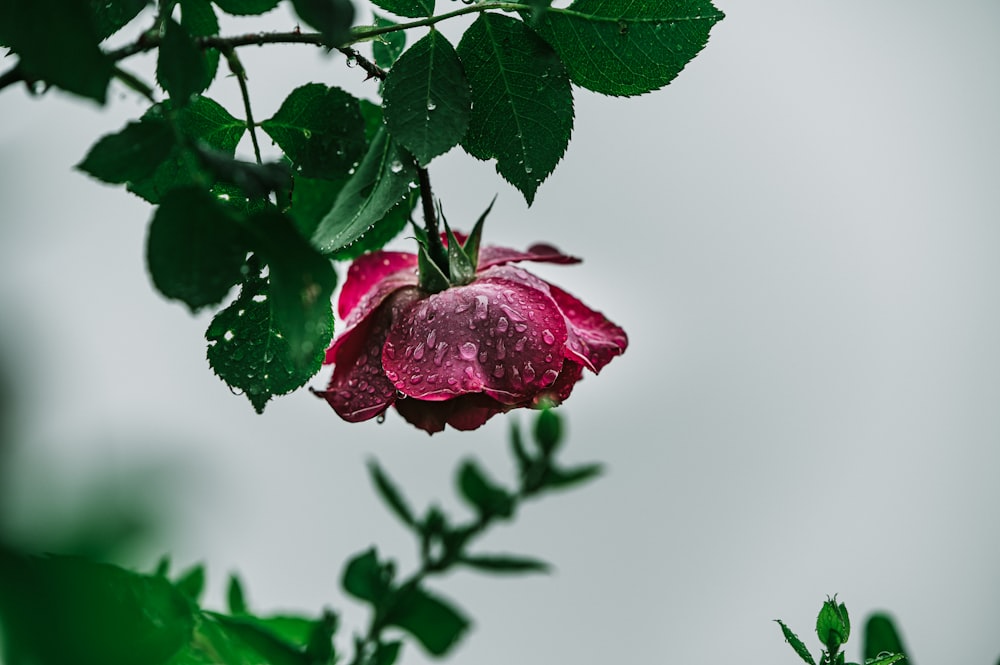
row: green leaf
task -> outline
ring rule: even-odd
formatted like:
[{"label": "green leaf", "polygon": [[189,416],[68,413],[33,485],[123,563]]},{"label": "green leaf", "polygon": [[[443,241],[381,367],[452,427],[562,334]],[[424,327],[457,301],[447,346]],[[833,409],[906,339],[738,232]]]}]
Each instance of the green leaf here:
[{"label": "green leaf", "polygon": [[391,479],[381,468],[373,458],[368,464],[369,472],[375,486],[384,502],[391,508],[393,513],[405,524],[412,527],[417,523],[411,509],[399,490]]},{"label": "green leaf", "polygon": [[458,474],[458,488],[461,495],[470,505],[483,515],[508,518],[512,516],[514,508],[514,501],[509,492],[492,482],[481,468],[473,460],[465,460],[460,467]]},{"label": "green leaf", "polygon": [[120,132],[102,137],[91,149],[77,168],[104,182],[113,183],[124,183],[149,177],[168,156],[175,145],[175,137],[168,123],[160,118],[148,118],[135,122],[131,122]]},{"label": "green leaf", "polygon": [[892,665],[896,663],[901,663],[905,661],[905,655],[897,653],[891,654],[886,653],[872,659],[868,659],[865,661],[865,665]]},{"label": "green leaf", "polygon": [[[181,25],[194,37],[218,35],[220,28],[218,21],[210,0],[180,0],[181,14]],[[205,87],[207,88],[217,75],[220,54],[217,49],[203,49],[206,67],[206,76]]]},{"label": "green leaf", "polygon": [[336,661],[333,638],[338,626],[338,618],[333,612],[326,610],[321,618],[314,623],[309,635],[305,650],[308,662],[312,665],[333,665]]},{"label": "green leaf", "polygon": [[[258,413],[262,412],[266,403],[274,396],[288,393],[305,384],[321,367],[324,353],[321,347],[308,364],[301,364],[276,326],[270,300],[271,291],[266,279],[251,273],[245,280],[238,297],[231,305],[217,314],[205,334],[209,344],[207,356],[214,372],[232,388],[243,391]],[[328,339],[332,334],[332,311],[328,328],[320,331],[319,339]]]},{"label": "green leaf", "polygon": [[434,0],[373,0],[374,4],[396,15],[412,18],[421,18],[431,16],[434,11]]},{"label": "green leaf", "polygon": [[814,660],[808,649],[802,641],[780,620],[775,620],[779,625],[786,640],[800,657],[804,661],[810,665],[816,665]]},{"label": "green leaf", "polygon": [[216,5],[225,12],[232,15],[255,15],[265,13],[273,9],[279,4],[280,0],[213,0]]},{"label": "green leaf", "polygon": [[891,617],[883,613],[874,613],[868,617],[865,627],[864,636],[864,645],[863,650],[866,661],[877,659],[884,654],[899,654],[905,659],[907,651],[904,646],[900,635]]},{"label": "green leaf", "polygon": [[247,605],[242,584],[238,575],[231,573],[227,590],[227,601],[230,614],[236,615],[247,613]]},{"label": "green leaf", "polygon": [[526,450],[520,428],[518,423],[512,421],[510,432],[511,451],[517,463],[520,476],[524,478],[533,465],[533,461]]},{"label": "green leaf", "polygon": [[388,73],[383,92],[383,104],[386,124],[393,137],[413,154],[421,165],[425,165],[435,157],[446,152],[459,143],[468,128],[471,105],[471,93],[461,62],[449,41],[439,31],[433,30],[404,53]]},{"label": "green leaf", "polygon": [[377,550],[373,547],[352,558],[346,565],[342,579],[342,586],[347,593],[360,600],[366,601],[376,606],[381,605],[391,589],[394,571],[391,563],[382,564],[378,561]]},{"label": "green leaf", "polygon": [[169,17],[165,22],[164,36],[160,46],[157,64],[157,79],[178,106],[185,106],[194,95],[206,89],[211,81],[208,61],[205,54],[185,28]]},{"label": "green leaf", "polygon": [[305,22],[315,28],[323,35],[325,43],[330,46],[339,46],[345,43],[351,36],[350,30],[354,17],[354,8],[350,0],[291,0],[296,13]]},{"label": "green leaf", "polygon": [[316,625],[316,621],[298,616],[279,615],[267,617],[255,617],[256,621],[274,634],[293,644],[303,646],[307,645]]},{"label": "green leaf", "polygon": [[208,36],[218,34],[220,28],[218,20],[210,0],[178,0],[181,8],[181,24],[192,36]]},{"label": "green leaf", "polygon": [[530,206],[540,184],[554,169],[566,150],[573,125],[573,101],[569,79],[564,66],[550,46],[521,21],[492,13],[483,13],[464,34],[457,49],[471,88],[473,103],[469,126],[462,143],[467,152],[478,159],[497,159],[497,172],[522,192]]},{"label": "green leaf", "polygon": [[167,663],[191,638],[194,621],[192,605],[167,579],[153,575],[140,575],[114,566],[71,557],[51,556],[40,558],[21,556],[0,547],[0,622],[5,630],[4,656],[9,663],[96,665],[161,665]]},{"label": "green leaf", "polygon": [[284,101],[273,117],[261,123],[261,127],[281,148],[292,162],[297,172],[306,177],[338,178],[344,175],[361,159],[365,150],[364,123],[357,99],[340,89],[316,83],[310,83],[293,90]]},{"label": "green leaf", "polygon": [[394,142],[386,131],[382,128],[372,142],[364,158],[350,179],[339,193],[333,207],[321,221],[312,239],[314,244],[324,253],[332,253],[349,245],[363,235],[404,199],[410,191],[410,183],[416,181],[416,172],[412,158]]},{"label": "green leaf", "polygon": [[671,82],[680,72],[706,45],[711,28],[725,16],[707,0],[649,0],[642,2],[627,0],[577,0],[566,9],[550,8],[539,21],[536,29],[560,55],[574,83],[590,90],[609,95],[637,95],[661,88]]},{"label": "green leaf", "polygon": [[823,643],[829,651],[834,652],[849,639],[849,622],[846,618],[846,607],[842,604],[838,605],[835,597],[825,601],[817,617],[816,626],[816,632],[821,643]]},{"label": "green leaf", "polygon": [[534,433],[535,439],[540,449],[546,456],[550,456],[554,454],[562,440],[563,436],[563,432],[561,419],[555,412],[548,408],[541,411],[537,416],[535,422]]},{"label": "green leaf", "polygon": [[194,603],[198,603],[204,590],[205,582],[205,570],[203,564],[199,564],[192,567],[180,575],[174,584],[176,588]]},{"label": "green leaf", "polygon": [[232,639],[239,641],[257,653],[269,665],[311,665],[304,652],[260,624],[253,617],[229,617],[224,615],[212,613],[211,615],[224,629]]},{"label": "green leaf", "polygon": [[[373,57],[376,65],[382,68],[388,68],[392,66],[405,49],[406,40],[405,31],[401,30],[393,32],[385,33],[377,36],[372,40]],[[376,13],[373,16],[373,26],[377,28],[390,27],[398,24]]]},{"label": "green leaf", "polygon": [[171,191],[154,214],[149,230],[147,253],[148,266],[154,285],[165,297],[182,301],[195,311],[205,306],[218,304],[235,284],[240,282],[248,248],[243,229],[210,194],[198,189],[186,188]]},{"label": "green leaf", "polygon": [[[185,107],[177,111],[177,123],[180,131],[190,142],[202,144],[231,157],[246,129],[245,121],[235,119],[221,106],[209,98],[201,96],[195,98]],[[130,181],[127,189],[152,203],[159,203],[162,197],[173,188],[191,185],[201,185],[206,188],[211,180],[195,154],[182,146],[175,146],[169,157],[149,177]],[[170,112],[170,101],[152,107],[143,117],[143,121],[163,118],[164,113]]]},{"label": "green leaf", "polygon": [[394,665],[398,659],[402,646],[402,642],[398,641],[394,641],[386,643],[380,642],[376,644],[375,652],[373,658],[373,665]]},{"label": "green leaf", "polygon": [[445,601],[432,595],[414,583],[403,587],[396,592],[391,608],[385,618],[385,624],[396,626],[410,633],[433,656],[443,656],[454,646],[471,624],[460,612]]},{"label": "green leaf", "polygon": [[78,95],[92,99],[103,105],[113,70],[113,63],[101,50],[98,45],[102,38],[98,31],[88,0],[0,0],[0,43],[7,45],[19,56],[18,65],[30,79],[44,81]]},{"label": "green leaf", "polygon": [[566,489],[581,484],[599,476],[603,471],[603,465],[594,463],[566,469],[559,469],[553,468],[549,469],[545,476],[544,485],[550,489]]},{"label": "green leaf", "polygon": [[420,244],[418,248],[418,266],[419,284],[420,288],[429,293],[438,293],[447,289],[451,286],[449,278],[441,269],[430,257],[424,244]]},{"label": "green leaf", "polygon": [[510,573],[514,574],[527,573],[548,573],[552,567],[546,562],[534,559],[509,555],[467,555],[460,558],[460,562],[468,566],[481,571],[491,573]]},{"label": "green leaf", "polygon": [[469,234],[463,247],[467,255],[472,261],[474,271],[478,268],[479,252],[481,243],[481,239],[484,223],[496,201],[496,194],[487,208],[477,220],[472,230]]},{"label": "green leaf", "polygon": [[149,0],[89,0],[90,9],[94,18],[94,23],[98,36],[102,41],[119,30],[130,22],[149,4]]},{"label": "green leaf", "polygon": [[274,210],[265,210],[247,219],[247,225],[254,237],[254,249],[267,263],[269,270],[269,298],[271,309],[271,328],[279,335],[288,358],[297,366],[309,367],[321,362],[332,334],[332,312],[331,297],[336,284],[336,274],[329,260],[319,254],[297,230],[288,217]]}]

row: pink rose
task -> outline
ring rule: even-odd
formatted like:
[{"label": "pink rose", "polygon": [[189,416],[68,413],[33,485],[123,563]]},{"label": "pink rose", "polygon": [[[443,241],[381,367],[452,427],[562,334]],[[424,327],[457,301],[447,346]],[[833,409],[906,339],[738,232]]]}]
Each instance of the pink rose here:
[{"label": "pink rose", "polygon": [[313,391],[325,399],[345,421],[358,422],[380,416],[392,405],[409,422],[429,433],[442,431],[447,423],[458,430],[476,429],[494,415],[516,408],[536,406],[545,399],[556,404],[566,399],[586,368],[596,373],[627,347],[626,332],[570,294],[510,263],[526,260],[559,263],[579,263],[553,247],[539,244],[524,252],[498,247],[482,247],[472,281],[431,294],[418,287],[417,254],[381,251],[363,255],[351,264],[337,306],[346,327],[326,353],[326,362],[336,365],[327,391]]}]

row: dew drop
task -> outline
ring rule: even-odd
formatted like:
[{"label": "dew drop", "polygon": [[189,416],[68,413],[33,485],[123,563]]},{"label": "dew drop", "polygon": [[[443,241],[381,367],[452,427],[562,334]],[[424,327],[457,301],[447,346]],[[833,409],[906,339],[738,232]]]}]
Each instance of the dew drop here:
[{"label": "dew drop", "polygon": [[503,360],[506,356],[506,350],[505,345],[503,339],[498,340],[496,349],[497,351],[497,360]]},{"label": "dew drop", "polygon": [[464,372],[467,377],[471,379],[475,376],[473,368],[470,366],[466,366]]},{"label": "dew drop", "polygon": [[426,339],[426,344],[428,348],[434,348],[436,344],[436,331],[432,330],[428,335]]},{"label": "dew drop", "polygon": [[525,381],[529,383],[533,381],[536,375],[534,370],[530,362],[526,362],[523,372]]},{"label": "dew drop", "polygon": [[430,111],[434,111],[437,107],[435,103],[432,100],[427,102],[427,110]]},{"label": "dew drop", "polygon": [[409,380],[411,384],[415,385],[420,383],[424,380],[422,375],[412,375]]},{"label": "dew drop", "polygon": [[498,320],[496,327],[496,332],[503,333],[507,331],[509,326],[509,320],[505,317],[501,316]]},{"label": "dew drop", "polygon": [[484,320],[488,317],[488,298],[483,295],[476,295],[475,315],[477,319]]},{"label": "dew drop", "polygon": [[232,330],[228,330],[224,333],[223,337],[225,341],[230,341],[234,338],[234,334]]},{"label": "dew drop", "polygon": [[390,171],[395,174],[400,173],[403,169],[403,164],[398,160],[394,160],[390,165]]},{"label": "dew drop", "polygon": [[424,343],[420,343],[414,350],[412,355],[413,359],[418,361],[422,359],[424,355],[425,351],[425,347]]},{"label": "dew drop", "polygon": [[517,352],[521,352],[524,348],[528,337],[521,337],[515,344],[514,349]]},{"label": "dew drop", "polygon": [[387,342],[384,348],[384,353],[390,360],[395,358],[395,349],[393,344]]},{"label": "dew drop", "polygon": [[483,352],[480,352],[478,357],[480,363],[485,363],[488,357],[487,352],[485,351],[481,351]]},{"label": "dew drop", "polygon": [[455,307],[454,314],[460,314],[470,309],[472,305],[466,301],[462,301]]},{"label": "dew drop", "polygon": [[525,165],[524,168],[524,170],[526,174],[530,174],[532,173],[533,169],[531,166],[527,165]]},{"label": "dew drop", "polygon": [[447,379],[447,383],[452,386],[457,385],[458,381],[455,377],[450,377]]},{"label": "dew drop", "polygon": [[380,425],[384,423],[386,419],[386,415],[385,412],[379,414],[376,418],[376,422]]},{"label": "dew drop", "polygon": [[551,331],[546,328],[542,333],[542,338],[543,342],[547,345],[552,345],[555,341],[555,337]]},{"label": "dew drop", "polygon": [[525,323],[515,323],[515,330],[520,333],[522,333],[526,331],[528,327]]},{"label": "dew drop", "polygon": [[542,385],[545,386],[551,385],[556,380],[558,376],[558,372],[553,369],[549,369],[543,374],[541,382]]},{"label": "dew drop", "polygon": [[437,346],[435,352],[434,361],[435,365],[440,366],[444,358],[447,347],[448,349],[448,344],[445,342],[440,342]]},{"label": "dew drop", "polygon": [[500,364],[496,364],[493,372],[493,376],[497,378],[501,378],[504,374],[504,367]]},{"label": "dew drop", "polygon": [[466,360],[471,360],[475,358],[478,350],[476,345],[471,342],[464,342],[459,348],[459,352],[462,358]]}]

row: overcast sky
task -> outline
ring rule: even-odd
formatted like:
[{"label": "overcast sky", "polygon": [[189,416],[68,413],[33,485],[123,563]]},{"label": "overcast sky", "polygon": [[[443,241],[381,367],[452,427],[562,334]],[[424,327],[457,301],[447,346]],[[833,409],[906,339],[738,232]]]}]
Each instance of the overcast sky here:
[{"label": "overcast sky", "polygon": [[[708,47],[668,88],[636,99],[609,99],[579,90],[571,148],[531,208],[486,165],[456,150],[431,164],[431,178],[454,226],[468,226],[499,192],[486,239],[518,248],[543,240],[585,259],[583,266],[545,266],[538,271],[626,328],[631,347],[596,377],[588,375],[562,410],[569,424],[568,461],[603,461],[609,473],[590,487],[528,505],[515,523],[487,537],[483,550],[528,553],[556,564],[552,576],[500,580],[459,573],[433,586],[467,610],[477,624],[451,661],[481,665],[638,662],[796,663],[772,619],[782,618],[812,645],[815,614],[827,594],[839,593],[857,624],[872,609],[893,609],[917,663],[994,664],[1000,654],[1000,481],[1000,229],[1000,5],[988,0],[716,1],[728,17],[714,29]],[[207,561],[211,600],[219,602],[227,572],[239,569],[259,610],[343,608],[348,628],[360,625],[366,614],[336,588],[344,559],[373,543],[408,566],[414,561],[412,544],[368,487],[363,461],[375,455],[419,507],[435,499],[458,512],[449,478],[459,459],[474,454],[500,478],[511,477],[505,437],[511,417],[498,417],[473,434],[425,435],[391,413],[385,423],[347,424],[306,391],[274,401],[260,417],[211,373],[204,358],[205,316],[156,295],[143,267],[148,204],[71,170],[95,140],[142,113],[144,105],[122,91],[105,110],[54,92],[38,100],[10,88],[0,95],[0,358],[16,384],[18,447],[5,459],[3,500],[8,522],[28,532],[47,515],[69,519],[96,477],[136,477],[136,469],[168,469],[147,482],[174,517],[133,563],[150,567],[164,550],[181,566]],[[362,72],[304,47],[241,50],[258,119],[269,117],[292,88],[311,79],[375,97]],[[239,115],[238,88],[221,78],[209,93]],[[404,662],[426,662],[418,646],[410,646]],[[276,12],[268,25],[288,30],[291,20]],[[310,384],[324,386],[328,369]]]}]

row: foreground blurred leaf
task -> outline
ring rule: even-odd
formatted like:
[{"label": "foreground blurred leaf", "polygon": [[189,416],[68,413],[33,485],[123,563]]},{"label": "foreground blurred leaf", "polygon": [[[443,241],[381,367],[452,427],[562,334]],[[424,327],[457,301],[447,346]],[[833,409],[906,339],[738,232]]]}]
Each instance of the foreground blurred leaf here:
[{"label": "foreground blurred leaf", "polygon": [[435,656],[441,656],[449,652],[470,626],[469,620],[449,603],[429,593],[416,584],[410,584],[398,589],[385,619],[385,624],[399,627],[414,636],[428,652]]},{"label": "foreground blurred leaf", "polygon": [[725,16],[707,0],[648,0],[641,2],[626,0],[576,0],[567,9],[553,8],[545,12],[535,27],[541,35],[558,52],[574,83],[590,90],[609,95],[638,95],[666,86],[706,45],[710,29]]},{"label": "foreground blurred leaf", "polygon": [[394,574],[392,563],[383,564],[379,561],[376,549],[373,547],[355,556],[346,564],[342,579],[342,585],[345,591],[355,598],[368,602],[374,605],[380,605],[391,591]]},{"label": "foreground blurred leaf", "polygon": [[467,460],[462,463],[458,473],[458,486],[461,496],[473,507],[483,515],[511,517],[514,507],[514,501],[509,492],[492,482],[481,468],[474,461]]},{"label": "foreground blurred leaf", "polygon": [[317,30],[323,35],[325,43],[330,46],[339,46],[348,40],[350,36],[350,30],[354,17],[354,8],[350,0],[290,0],[296,13],[303,21]]},{"label": "foreground blurred leaf", "polygon": [[195,42],[187,28],[168,18],[165,23],[164,35],[158,54],[156,75],[158,80],[177,107],[185,106],[195,94],[205,90],[211,81],[209,63],[205,53]]},{"label": "foreground blurred leaf", "polygon": [[53,556],[41,558],[26,557],[0,549],[0,616],[4,630],[4,645],[11,663],[28,662],[40,665],[157,665],[165,663],[190,640],[194,622],[193,605],[163,577],[136,574],[114,566],[74,558]]},{"label": "foreground blurred leaf", "polygon": [[460,558],[460,563],[483,572],[507,574],[536,573],[543,573],[551,571],[551,566],[546,562],[530,558],[510,555],[466,555]]},{"label": "foreground blurred leaf", "polygon": [[0,0],[0,42],[12,48],[19,58],[18,65],[29,79],[45,81],[68,91],[104,104],[114,65],[98,46],[103,37],[97,28],[88,0]]},{"label": "foreground blurred leaf", "polygon": [[521,192],[530,206],[540,184],[554,169],[566,150],[573,125],[573,100],[568,74],[559,58],[549,45],[521,21],[492,13],[483,13],[465,33],[456,49],[471,87],[473,105],[468,129],[461,144],[470,155],[483,160],[495,158],[497,171]]},{"label": "foreground blurred leaf", "polygon": [[888,653],[903,655],[904,660],[897,661],[906,664],[910,663],[900,635],[891,617],[882,613],[875,613],[869,616],[865,626],[863,650],[865,660],[876,659],[881,655]]},{"label": "foreground blurred leaf", "polygon": [[253,15],[265,13],[273,9],[278,5],[280,0],[213,0],[216,5],[225,12],[234,15]]},{"label": "foreground blurred leaf", "polygon": [[373,458],[368,465],[369,471],[376,488],[383,501],[391,508],[393,513],[405,524],[413,527],[416,523],[414,515],[408,504],[395,484]]}]

